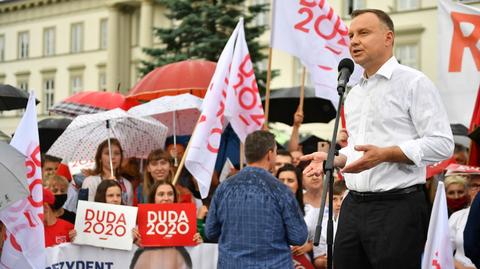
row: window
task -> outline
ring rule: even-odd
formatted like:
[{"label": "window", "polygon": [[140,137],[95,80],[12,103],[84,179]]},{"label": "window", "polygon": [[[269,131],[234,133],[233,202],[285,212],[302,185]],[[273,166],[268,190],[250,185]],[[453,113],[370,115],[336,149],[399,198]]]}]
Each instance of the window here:
[{"label": "window", "polygon": [[29,57],[29,33],[27,32],[20,32],[18,35],[18,58],[20,59],[24,59]]},{"label": "window", "polygon": [[[269,12],[267,9],[267,11],[257,14],[257,15],[254,19],[254,25],[258,26],[269,25]],[[268,9],[270,8],[270,4],[269,1],[265,0],[253,0],[252,3],[252,5],[266,5],[266,7],[264,8]]]},{"label": "window", "polygon": [[75,23],[77,24],[72,24],[71,29],[71,52],[74,53],[78,53],[83,51],[83,24],[81,23]]},{"label": "window", "polygon": [[4,61],[5,59],[5,37],[4,35],[0,35],[0,62]]},{"label": "window", "polygon": [[106,79],[106,73],[103,71],[102,70],[99,74],[99,90],[104,91],[106,91],[107,85],[106,87],[107,82]]},{"label": "window", "polygon": [[52,28],[48,28],[44,29],[44,35],[43,52],[44,56],[51,56],[55,54],[55,28],[51,27]]},{"label": "window", "polygon": [[106,19],[102,19],[100,22],[100,49],[107,49],[108,41],[108,20]]},{"label": "window", "polygon": [[419,7],[419,0],[396,0],[396,10],[399,11],[411,10],[418,9]]},{"label": "window", "polygon": [[409,66],[413,68],[419,69],[418,60],[418,44],[397,44],[395,48],[395,56],[401,64]]},{"label": "window", "polygon": [[45,79],[43,83],[43,90],[44,98],[43,103],[44,107],[43,107],[45,115],[46,114],[47,114],[49,109],[53,106],[54,102],[54,86],[55,88],[54,78],[47,78],[49,79]]},{"label": "window", "polygon": [[82,81],[82,75],[75,75],[71,77],[71,93],[74,94],[82,91],[83,90]]},{"label": "window", "polygon": [[344,17],[349,17],[352,12],[357,9],[361,9],[366,8],[366,5],[365,0],[343,0],[343,8],[342,13]]},{"label": "window", "polygon": [[[28,91],[29,86],[28,83],[28,79],[17,80],[17,87],[22,90],[26,92],[28,96]],[[25,110],[26,109],[19,109],[21,110],[16,110],[16,115],[19,116],[24,114]]]}]

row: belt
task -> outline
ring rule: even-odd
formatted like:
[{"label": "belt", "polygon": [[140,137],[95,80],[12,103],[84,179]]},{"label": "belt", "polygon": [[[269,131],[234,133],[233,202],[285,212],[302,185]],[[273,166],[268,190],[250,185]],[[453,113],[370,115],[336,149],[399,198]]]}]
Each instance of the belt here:
[{"label": "belt", "polygon": [[393,200],[403,199],[411,194],[423,191],[424,189],[424,184],[418,184],[405,188],[399,189],[395,189],[383,192],[359,192],[351,190],[349,192],[353,199],[360,202],[374,201]]}]

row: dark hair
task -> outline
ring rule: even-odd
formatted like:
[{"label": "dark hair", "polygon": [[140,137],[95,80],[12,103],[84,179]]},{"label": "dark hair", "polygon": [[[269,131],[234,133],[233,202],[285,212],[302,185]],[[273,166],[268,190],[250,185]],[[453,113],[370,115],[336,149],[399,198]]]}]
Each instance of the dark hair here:
[{"label": "dark hair", "polygon": [[[97,188],[94,199],[94,202],[97,202],[106,203],[106,193],[109,187],[118,187],[122,192],[122,189],[119,183],[115,180],[112,180],[106,179],[101,181]],[[122,201],[121,203],[123,206],[123,199],[120,200]]]},{"label": "dark hair", "polygon": [[60,158],[58,158],[50,155],[44,154],[45,155],[41,155],[41,160],[42,168],[45,162],[57,162],[59,163],[63,160]]},{"label": "dark hair", "polygon": [[145,247],[143,248],[138,248],[135,252],[132,258],[130,266],[130,269],[134,269],[137,262],[140,256],[143,252],[150,251],[165,249],[171,248],[175,248],[183,258],[188,269],[192,269],[192,261],[190,255],[187,250],[183,247]]},{"label": "dark hair", "polygon": [[[101,159],[102,157],[102,152],[104,148],[108,148],[108,139],[99,144],[99,145],[96,152],[95,159],[95,167],[93,171],[92,171],[94,175],[102,175],[103,171]],[[120,143],[117,139],[113,138],[110,138],[110,142],[111,146],[116,146],[120,149],[121,157],[120,163],[122,163],[123,157],[123,150]],[[114,175],[115,177],[119,177],[121,173],[121,170],[120,165],[118,168],[114,170]]]},{"label": "dark hair", "polygon": [[375,14],[378,18],[387,28],[393,32],[395,32],[394,29],[394,25],[392,20],[389,15],[385,12],[381,10],[377,9],[357,9],[359,10],[355,10],[351,13],[351,17],[352,19],[360,15],[367,13],[371,13]]},{"label": "dark hair", "polygon": [[245,146],[245,155],[247,163],[253,163],[259,161],[265,157],[270,150],[274,150],[276,146],[275,135],[267,131],[260,130],[254,132],[250,134],[246,137]]},{"label": "dark hair", "polygon": [[148,194],[147,201],[147,203],[155,203],[155,195],[158,187],[162,185],[168,185],[173,189],[174,195],[174,203],[177,203],[178,201],[178,195],[177,191],[175,187],[171,182],[165,181],[156,181],[151,188]]},{"label": "dark hair", "polygon": [[296,199],[301,210],[304,216],[305,215],[303,197],[302,173],[302,171],[298,168],[291,164],[286,164],[279,168],[276,174],[276,177],[279,178],[279,177],[282,172],[291,171],[295,173],[297,182],[298,188],[295,194]]},{"label": "dark hair", "polygon": [[[170,154],[162,149],[157,149],[150,152],[147,158],[146,166],[148,166],[151,162],[161,160],[165,160],[169,162],[171,167],[173,167],[173,159]],[[144,170],[143,191],[144,195],[148,195],[150,191],[154,182],[155,181],[145,166]],[[167,181],[172,181],[174,174],[173,176],[173,171],[174,170],[170,169],[169,177],[167,177]]]},{"label": "dark hair", "polygon": [[339,180],[335,182],[334,181],[333,188],[333,195],[341,195],[345,192],[347,188],[346,189],[346,184],[344,180]]},{"label": "dark hair", "polygon": [[293,158],[291,154],[288,150],[284,149],[278,149],[277,151],[277,155],[287,156],[293,159]]}]

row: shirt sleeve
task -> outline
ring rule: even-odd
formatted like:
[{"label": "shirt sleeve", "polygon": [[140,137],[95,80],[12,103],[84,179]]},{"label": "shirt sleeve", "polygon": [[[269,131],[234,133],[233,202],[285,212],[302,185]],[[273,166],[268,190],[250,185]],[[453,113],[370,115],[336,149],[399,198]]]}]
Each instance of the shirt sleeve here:
[{"label": "shirt sleeve", "polygon": [[465,256],[469,258],[473,262],[477,268],[480,268],[480,194],[477,194],[471,206],[466,225],[463,233],[464,237],[464,244]]},{"label": "shirt sleeve", "polygon": [[282,216],[285,224],[287,235],[287,240],[290,245],[303,245],[307,241],[308,237],[308,230],[305,222],[297,202],[294,197],[292,193],[288,193],[284,195],[283,194],[285,203],[282,212]]},{"label": "shirt sleeve", "polygon": [[410,108],[409,106],[410,116],[419,138],[403,142],[399,146],[403,152],[415,165],[420,167],[447,159],[452,156],[454,145],[452,132],[445,109],[438,91],[432,82],[426,76],[419,76],[419,78],[412,81],[408,87]]},{"label": "shirt sleeve", "polygon": [[83,190],[84,189],[88,189],[88,201],[94,201],[96,191],[98,184],[96,184],[96,178],[94,177],[86,177],[82,185]]},{"label": "shirt sleeve", "polygon": [[217,212],[218,208],[218,204],[217,200],[219,199],[219,194],[221,190],[222,185],[220,185],[218,189],[216,191],[212,199],[206,219],[206,222],[204,228],[205,237],[209,239],[211,241],[217,242],[219,238],[221,230],[221,225],[218,218]]}]

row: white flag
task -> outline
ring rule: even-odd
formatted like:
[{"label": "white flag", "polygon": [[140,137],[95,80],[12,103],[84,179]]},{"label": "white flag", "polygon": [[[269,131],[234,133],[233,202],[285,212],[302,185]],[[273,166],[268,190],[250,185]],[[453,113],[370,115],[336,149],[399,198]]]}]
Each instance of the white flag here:
[{"label": "white flag", "polygon": [[438,34],[439,38],[438,43],[439,48],[438,53],[439,64],[438,79],[438,88],[446,106],[447,113],[451,123],[461,123],[469,127],[475,103],[477,91],[480,87],[480,9],[458,3],[459,2],[448,0],[440,0],[438,12]]},{"label": "white flag", "polygon": [[37,120],[35,104],[35,96],[33,92],[30,94],[25,113],[20,123],[10,144],[27,157],[25,163],[27,167],[27,179],[30,190],[30,196],[13,204],[0,212],[0,219],[5,224],[7,231],[7,237],[3,247],[1,259],[1,266],[4,268],[15,268],[15,264],[24,263],[25,258],[32,268],[44,269],[46,261],[45,250],[45,244],[43,218],[43,194],[41,164],[39,141]]},{"label": "white flag", "polygon": [[245,142],[246,136],[254,131],[261,129],[265,119],[264,112],[260,97],[254,72],[254,67],[252,63],[245,38],[244,26],[242,17],[239,22],[240,27],[236,41],[230,73],[227,94],[227,98],[225,110],[225,115],[229,121],[233,129],[241,141]]},{"label": "white flag", "polygon": [[202,112],[198,123],[192,135],[189,148],[187,153],[185,165],[186,167],[197,181],[202,198],[207,197],[209,191],[214,168],[220,144],[221,135],[225,124],[224,117],[225,105],[227,94],[227,90],[229,83],[229,72],[232,61],[235,39],[238,35],[239,23],[229,39],[217,63],[217,66],[202,104]]},{"label": "white flag", "polygon": [[444,269],[454,269],[453,256],[449,233],[448,218],[448,213],[446,199],[445,188],[443,182],[439,182],[438,185],[430,220],[427,240],[422,262],[422,269],[435,269],[439,268]]},{"label": "white flag", "polygon": [[[339,61],[344,58],[351,58],[348,48],[349,44],[348,28],[327,2],[326,0],[297,1],[287,0],[274,0],[273,13],[273,23],[271,37],[271,47],[285,51],[299,58],[306,67],[310,73],[312,81],[315,87],[317,96],[331,100],[334,105],[337,106],[339,97],[336,89],[337,83],[337,70]],[[354,73],[350,79],[350,85],[357,83],[361,77],[363,70],[360,66],[356,65]]]}]

